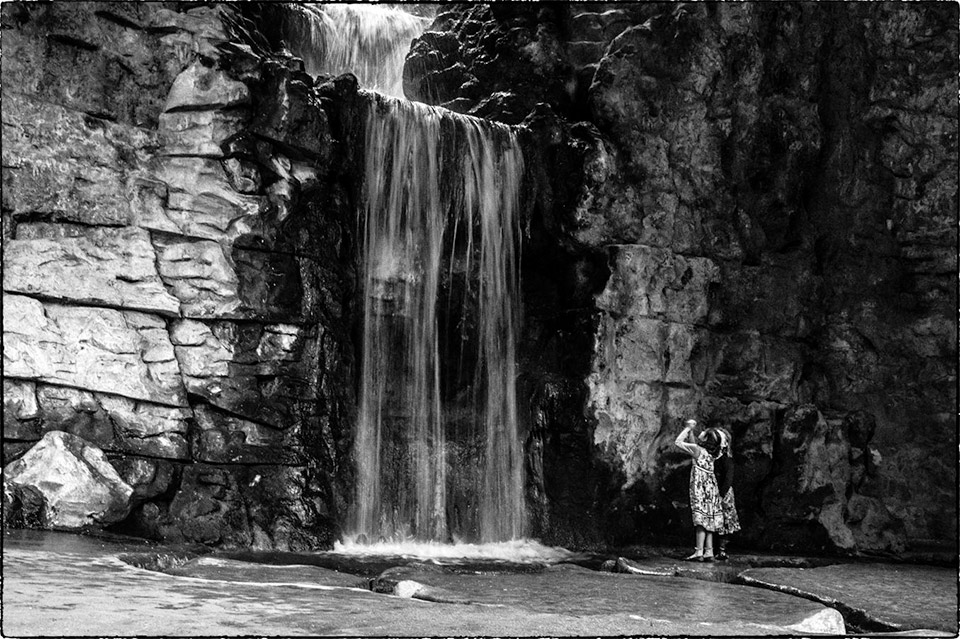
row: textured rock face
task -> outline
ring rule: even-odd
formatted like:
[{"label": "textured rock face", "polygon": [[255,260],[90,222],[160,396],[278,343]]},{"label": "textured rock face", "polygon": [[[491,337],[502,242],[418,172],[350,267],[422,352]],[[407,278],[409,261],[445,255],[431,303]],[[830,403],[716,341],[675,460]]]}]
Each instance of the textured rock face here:
[{"label": "textured rock face", "polygon": [[43,496],[45,503],[43,527],[75,529],[121,521],[128,514],[133,489],[121,479],[102,451],[81,438],[61,431],[54,431],[47,434],[22,457],[4,467],[5,503],[7,499],[7,487],[13,490],[16,486],[33,488]]},{"label": "textured rock face", "polygon": [[4,247],[9,266],[4,271],[4,291],[42,296],[84,304],[134,309],[166,315],[178,315],[180,305],[178,299],[167,292],[156,272],[156,254],[146,231],[127,227],[117,228],[66,228],[48,223],[19,225],[17,238],[7,241]]},{"label": "textured rock face", "polygon": [[[90,521],[145,536],[210,543],[305,549],[330,544],[341,504],[337,472],[347,448],[350,388],[348,234],[329,124],[310,79],[295,60],[266,60],[226,30],[236,22],[232,8],[161,3],[138,6],[109,3],[26,5],[3,6],[4,64],[3,113],[4,458],[9,464],[50,431],[65,431],[101,447],[128,488],[127,514]],[[29,494],[17,494],[23,522],[39,519]]]},{"label": "textured rock face", "polygon": [[[850,5],[816,9],[806,5],[668,5],[664,3],[571,3],[538,7],[502,4],[448,7],[413,47],[405,70],[407,94],[463,112],[526,125],[530,165],[544,167],[534,178],[524,276],[528,347],[523,365],[529,393],[528,471],[533,519],[545,538],[563,543],[585,537],[627,542],[644,533],[685,533],[688,461],[671,447],[683,417],[693,415],[733,430],[738,467],[736,483],[745,540],[769,546],[897,552],[913,540],[952,540],[956,534],[956,472],[948,458],[956,440],[955,218],[957,209],[956,8]],[[593,333],[592,341],[572,339],[578,329]],[[572,513],[588,509],[603,525]]]},{"label": "textured rock face", "polygon": [[164,322],[159,317],[139,312],[90,307],[74,307],[58,304],[45,304],[27,296],[4,295],[4,375],[11,378],[29,379],[118,394],[126,397],[173,405],[183,405],[186,401],[182,383]]},{"label": "textured rock face", "polygon": [[[953,540],[956,535],[956,395],[957,15],[955,6],[875,4],[816,7],[801,4],[493,3],[446,7],[410,53],[405,80],[408,95],[521,127],[528,167],[523,274],[525,319],[519,383],[532,532],[548,543],[634,542],[641,534],[687,535],[687,460],[670,447],[683,416],[695,415],[733,430],[743,540],[767,546],[896,552],[915,540]],[[7,3],[3,5],[4,462],[14,461],[50,430],[67,431],[101,447],[131,491],[132,512],[117,529],[165,539],[278,548],[313,548],[330,543],[343,512],[352,417],[353,197],[356,87],[347,76],[315,86],[298,59],[261,56],[223,26],[242,23],[228,7],[172,3]],[[9,499],[24,521],[46,517],[34,494],[23,488]]]}]

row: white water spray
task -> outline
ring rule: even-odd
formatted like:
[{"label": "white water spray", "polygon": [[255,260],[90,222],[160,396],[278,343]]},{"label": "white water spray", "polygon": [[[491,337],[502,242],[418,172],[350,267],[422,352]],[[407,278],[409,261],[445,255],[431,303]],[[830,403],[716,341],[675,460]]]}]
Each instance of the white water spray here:
[{"label": "white water spray", "polygon": [[569,561],[585,556],[563,548],[546,546],[529,539],[477,544],[462,543],[458,544],[445,544],[433,542],[402,542],[371,544],[361,544],[348,540],[336,542],[332,552],[357,557],[379,557],[390,556],[410,558],[441,563],[463,561],[504,562],[519,563],[556,563]]},{"label": "white water spray", "polygon": [[296,38],[303,50],[295,52],[304,60],[307,72],[315,76],[319,74],[338,75],[349,71],[356,75],[362,87],[397,97],[403,97],[402,73],[404,61],[412,40],[423,33],[432,20],[395,8],[367,4],[332,3],[328,4],[304,4],[299,6],[306,20]]}]

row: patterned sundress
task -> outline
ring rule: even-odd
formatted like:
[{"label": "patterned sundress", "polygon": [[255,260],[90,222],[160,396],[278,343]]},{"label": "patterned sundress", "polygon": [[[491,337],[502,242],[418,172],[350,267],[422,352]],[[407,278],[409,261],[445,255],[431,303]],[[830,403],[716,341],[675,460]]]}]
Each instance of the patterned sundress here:
[{"label": "patterned sundress", "polygon": [[741,529],[736,509],[734,493],[732,485],[721,499],[721,513],[723,521],[722,526],[715,531],[722,535],[728,535],[738,531]]},{"label": "patterned sundress", "polygon": [[708,531],[717,531],[724,526],[724,520],[718,486],[714,472],[713,458],[705,449],[700,448],[692,466],[690,484],[690,501],[694,526],[701,526]]},{"label": "patterned sundress", "polygon": [[[728,535],[738,531],[741,529],[736,509],[734,490],[730,485],[726,494],[721,496],[721,511],[723,519],[723,524],[716,532],[722,535]],[[729,455],[729,452],[724,452],[718,460],[723,459],[725,455]]]}]

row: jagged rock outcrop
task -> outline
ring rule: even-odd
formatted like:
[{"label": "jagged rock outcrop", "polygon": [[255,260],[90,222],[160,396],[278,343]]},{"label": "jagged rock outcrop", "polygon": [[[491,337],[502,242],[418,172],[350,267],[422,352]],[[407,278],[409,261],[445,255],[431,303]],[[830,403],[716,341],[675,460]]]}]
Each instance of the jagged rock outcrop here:
[{"label": "jagged rock outcrop", "polygon": [[130,489],[130,517],[99,520],[133,534],[204,543],[302,549],[330,544],[342,502],[337,469],[349,443],[339,416],[350,419],[349,266],[347,221],[327,116],[299,60],[269,59],[239,41],[233,8],[162,3],[122,6],[115,3],[4,5],[2,15],[5,50],[3,98],[4,378],[4,463],[9,466],[47,432],[65,430],[100,446]]},{"label": "jagged rock outcrop", "polygon": [[[526,337],[534,342],[522,362],[531,418],[527,461],[533,517],[544,538],[564,543],[583,536],[624,542],[646,533],[681,534],[685,526],[687,460],[671,447],[685,415],[724,425],[734,431],[743,539],[768,546],[898,552],[908,543],[955,538],[955,478],[945,454],[956,440],[956,292],[954,287],[957,195],[956,8],[881,5],[714,5],[647,3],[575,3],[543,6],[448,5],[411,49],[404,80],[409,95],[463,112],[526,125],[526,153],[535,173],[524,257]],[[594,334],[592,343],[571,339],[578,329]]]},{"label": "jagged rock outcrop", "polygon": [[119,522],[128,515],[133,489],[121,479],[102,451],[80,437],[60,431],[53,431],[48,433],[22,457],[6,466],[3,473],[5,510],[9,510],[8,502],[20,501],[20,513],[25,512],[23,506],[30,489],[40,493],[44,499],[43,514],[40,523],[43,528],[78,529]]}]

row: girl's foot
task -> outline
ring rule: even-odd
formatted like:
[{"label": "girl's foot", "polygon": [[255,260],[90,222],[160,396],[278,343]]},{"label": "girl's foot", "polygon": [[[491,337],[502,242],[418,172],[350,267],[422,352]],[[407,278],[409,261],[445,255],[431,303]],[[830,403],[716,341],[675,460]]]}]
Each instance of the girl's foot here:
[{"label": "girl's foot", "polygon": [[724,551],[720,551],[714,558],[718,561],[726,561],[728,560],[728,556],[726,552]]},{"label": "girl's foot", "polygon": [[689,556],[684,558],[684,561],[703,561],[703,556],[702,551],[697,551]]},{"label": "girl's foot", "polygon": [[701,561],[706,562],[713,562],[714,558],[712,550],[708,551],[705,551],[702,557]]}]

